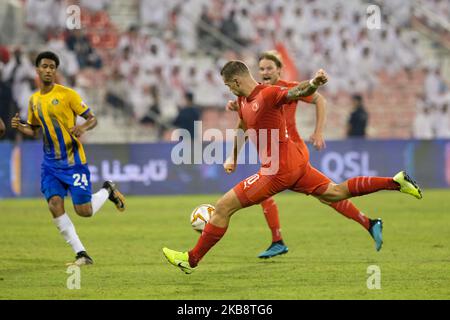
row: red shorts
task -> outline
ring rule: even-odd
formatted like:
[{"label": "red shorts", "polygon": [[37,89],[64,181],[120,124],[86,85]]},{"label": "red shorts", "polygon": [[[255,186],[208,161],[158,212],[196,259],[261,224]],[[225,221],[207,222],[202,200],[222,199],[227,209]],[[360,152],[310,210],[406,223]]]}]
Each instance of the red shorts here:
[{"label": "red shorts", "polygon": [[309,162],[304,166],[300,167],[296,170],[287,173],[274,175],[262,175],[261,170],[257,173],[247,178],[239,183],[233,188],[242,206],[243,207],[247,207],[261,202],[270,197],[287,189],[297,192],[307,194],[307,195],[312,194],[319,195],[323,193],[328,185],[332,181],[322,173],[313,167],[312,167]]}]

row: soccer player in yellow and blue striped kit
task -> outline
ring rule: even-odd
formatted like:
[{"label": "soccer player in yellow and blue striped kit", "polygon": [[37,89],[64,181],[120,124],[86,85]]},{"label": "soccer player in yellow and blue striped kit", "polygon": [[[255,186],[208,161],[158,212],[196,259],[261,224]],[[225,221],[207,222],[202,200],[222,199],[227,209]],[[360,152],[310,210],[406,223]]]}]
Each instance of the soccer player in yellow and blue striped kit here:
[{"label": "soccer player in yellow and blue striped kit", "polygon": [[[80,265],[94,263],[87,253],[77,234],[74,226],[64,208],[64,197],[70,192],[76,213],[83,217],[91,217],[100,209],[107,199],[111,200],[120,212],[125,209],[124,198],[112,181],[104,181],[103,188],[93,195],[91,189],[90,174],[83,146],[79,139],[84,133],[97,125],[97,121],[95,116],[76,91],[55,83],[55,78],[59,62],[58,56],[52,52],[46,51],[39,54],[36,59],[36,70],[42,85],[40,89],[31,96],[29,102],[27,123],[21,123],[18,113],[11,121],[11,126],[26,135],[37,137],[41,128],[43,132],[44,150],[44,158],[41,168],[41,191],[45,196],[57,227],[64,238],[76,253],[75,264]],[[83,117],[86,121],[80,125],[75,124],[77,116]]]}]

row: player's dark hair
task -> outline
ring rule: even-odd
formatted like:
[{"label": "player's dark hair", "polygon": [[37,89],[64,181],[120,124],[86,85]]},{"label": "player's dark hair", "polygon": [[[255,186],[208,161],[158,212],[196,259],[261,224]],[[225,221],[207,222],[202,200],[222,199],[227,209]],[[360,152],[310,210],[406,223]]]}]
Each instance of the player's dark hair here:
[{"label": "player's dark hair", "polygon": [[60,61],[58,56],[54,53],[50,51],[46,51],[39,53],[37,57],[36,56],[35,65],[38,68],[42,59],[47,59],[52,60],[55,62],[56,66],[56,68],[58,68]]},{"label": "player's dark hair", "polygon": [[250,74],[249,68],[247,66],[244,62],[237,60],[233,60],[228,62],[222,67],[221,74],[225,80],[229,80],[232,76],[239,75],[243,75]]},{"label": "player's dark hair", "polygon": [[277,51],[265,51],[267,52],[263,52],[259,57],[258,61],[260,61],[264,59],[273,61],[277,67],[281,69],[283,66],[282,60]]}]

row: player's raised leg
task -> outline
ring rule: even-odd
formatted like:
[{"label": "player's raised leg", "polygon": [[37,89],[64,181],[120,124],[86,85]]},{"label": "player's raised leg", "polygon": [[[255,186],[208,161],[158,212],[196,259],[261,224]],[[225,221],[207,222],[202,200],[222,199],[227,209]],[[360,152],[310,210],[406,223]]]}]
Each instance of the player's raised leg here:
[{"label": "player's raised leg", "polygon": [[102,188],[96,193],[91,195],[90,191],[85,195],[80,195],[80,192],[72,193],[75,211],[77,212],[77,214],[83,217],[91,217],[95,215],[100,209],[108,199],[113,202],[118,210],[122,212],[125,210],[125,197],[120,193],[115,184],[110,181],[105,181]]},{"label": "player's raised leg", "polygon": [[359,196],[375,192],[381,190],[398,190],[416,196],[421,194],[420,189],[414,181],[403,172],[398,173],[394,178],[384,177],[356,177],[339,184],[334,183],[322,173],[310,165],[308,165],[304,176],[291,189],[294,191],[311,194],[316,197],[322,202],[329,205],[344,216],[357,222],[367,230],[375,242],[376,251],[380,250],[383,242],[382,237],[382,229],[383,225],[381,219],[370,219],[355,206],[348,198],[355,196]]},{"label": "player's raised leg", "polygon": [[125,207],[125,198],[119,191],[116,186],[112,181],[105,181],[101,189],[93,195],[92,192],[92,187],[90,177],[90,172],[86,163],[82,165],[77,165],[71,168],[67,169],[63,177],[64,182],[67,184],[71,194],[75,210],[79,216],[90,217],[95,215],[108,199],[115,204],[116,208],[120,211],[124,211]]},{"label": "player's raised leg", "polygon": [[321,199],[330,202],[334,202],[347,199],[353,197],[365,195],[382,190],[396,190],[413,196],[419,199],[422,199],[422,193],[420,188],[416,182],[403,171],[401,171],[392,178],[390,177],[372,177],[362,176],[351,178],[340,184],[330,184],[323,194],[321,194]]},{"label": "player's raised leg", "polygon": [[184,272],[188,274],[192,273],[199,262],[206,254],[224,235],[228,227],[231,216],[242,207],[240,202],[234,190],[232,189],[219,199],[215,206],[216,209],[210,220],[206,225],[195,247],[188,252],[179,252],[167,248],[163,248],[163,252],[168,261],[175,266],[179,267]]},{"label": "player's raised leg", "polygon": [[279,213],[278,208],[276,203],[272,197],[271,197],[261,202],[261,203],[266,221],[272,233],[272,242],[268,249],[258,255],[259,258],[270,258],[279,255],[284,254],[288,252],[288,248],[285,244],[282,238],[280,227],[279,217]]}]

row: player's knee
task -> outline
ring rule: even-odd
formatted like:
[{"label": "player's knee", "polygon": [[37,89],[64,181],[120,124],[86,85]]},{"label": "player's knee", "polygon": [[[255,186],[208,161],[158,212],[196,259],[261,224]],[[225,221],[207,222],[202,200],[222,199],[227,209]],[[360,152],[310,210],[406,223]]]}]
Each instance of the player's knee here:
[{"label": "player's knee", "polygon": [[324,202],[325,203],[335,202],[343,200],[347,198],[346,191],[342,184],[338,184],[330,183],[327,189],[323,194],[318,197],[320,201]]},{"label": "player's knee", "polygon": [[75,208],[75,210],[79,216],[84,217],[91,217],[93,214],[92,207],[90,206],[82,206],[84,207],[79,207]]},{"label": "player's knee", "polygon": [[351,197],[351,195],[345,183],[341,183],[337,185],[335,185],[335,191],[337,199],[336,201],[339,201],[347,199]]},{"label": "player's knee", "polygon": [[64,211],[63,201],[60,197],[56,197],[54,196],[48,200],[48,206],[51,212],[55,212]]}]

